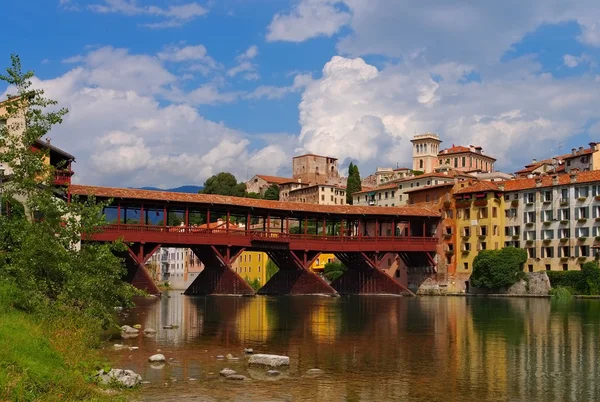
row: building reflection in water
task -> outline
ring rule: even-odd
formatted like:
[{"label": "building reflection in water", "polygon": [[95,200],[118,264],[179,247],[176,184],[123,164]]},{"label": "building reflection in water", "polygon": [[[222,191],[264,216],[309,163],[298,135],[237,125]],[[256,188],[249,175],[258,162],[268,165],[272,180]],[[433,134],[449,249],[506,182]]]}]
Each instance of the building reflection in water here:
[{"label": "building reflection in water", "polygon": [[[151,303],[138,306],[127,319],[128,324],[137,319],[145,326],[158,329],[156,337],[131,340],[149,352],[157,348],[167,351],[175,360],[162,370],[152,370],[144,359],[130,363],[151,381],[162,381],[166,378],[206,377],[221,368],[215,356],[230,353],[241,357],[243,348],[250,347],[259,352],[290,355],[289,377],[297,379],[283,390],[278,388],[270,391],[307,400],[470,400],[593,400],[599,397],[600,302],[594,301],[578,301],[568,304],[555,304],[545,299],[438,298],[434,297],[413,298],[357,297],[326,298],[310,297],[253,298],[217,297],[196,298],[173,294]],[[317,367],[328,375],[315,378],[305,377],[306,370]],[[260,386],[268,390],[276,385],[266,382]],[[162,329],[169,324],[179,325],[178,329]],[[215,381],[215,390],[227,385]]]}]

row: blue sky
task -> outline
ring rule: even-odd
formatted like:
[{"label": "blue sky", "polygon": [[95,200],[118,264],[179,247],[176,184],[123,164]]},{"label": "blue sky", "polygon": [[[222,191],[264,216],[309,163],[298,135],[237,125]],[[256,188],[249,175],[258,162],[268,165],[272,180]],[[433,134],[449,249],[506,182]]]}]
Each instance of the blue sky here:
[{"label": "blue sky", "polygon": [[430,0],[419,2],[396,0],[208,0],[39,0],[31,2],[10,2],[3,6],[4,22],[0,27],[2,64],[8,66],[10,52],[19,54],[25,67],[36,71],[35,84],[71,110],[64,123],[51,132],[52,142],[77,156],[77,180],[82,183],[127,186],[170,186],[200,183],[218,171],[231,171],[241,180],[256,173],[290,175],[291,156],[306,151],[339,157],[343,169],[353,159],[366,176],[378,166],[410,165],[410,137],[428,131],[440,133],[444,146],[476,144],[498,159],[497,168],[513,172],[533,158],[540,159],[558,151],[600,140],[599,73],[597,63],[600,45],[600,3],[590,0],[569,4],[556,0],[485,2]]}]

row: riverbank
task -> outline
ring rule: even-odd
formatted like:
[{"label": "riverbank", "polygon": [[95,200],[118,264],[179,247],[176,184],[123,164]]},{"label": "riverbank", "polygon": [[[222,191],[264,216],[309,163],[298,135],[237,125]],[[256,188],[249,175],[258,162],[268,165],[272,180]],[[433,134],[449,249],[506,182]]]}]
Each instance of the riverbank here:
[{"label": "riverbank", "polygon": [[135,395],[129,391],[111,390],[102,389],[94,379],[94,373],[106,366],[106,361],[102,359],[97,349],[100,340],[97,324],[78,314],[57,311],[25,312],[14,308],[14,293],[6,287],[0,287],[0,370],[0,400],[27,401],[41,400],[48,401],[125,401]]}]

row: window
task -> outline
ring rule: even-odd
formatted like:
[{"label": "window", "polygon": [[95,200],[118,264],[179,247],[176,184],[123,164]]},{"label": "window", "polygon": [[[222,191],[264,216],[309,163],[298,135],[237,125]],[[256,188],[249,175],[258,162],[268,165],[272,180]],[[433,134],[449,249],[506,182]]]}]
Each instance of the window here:
[{"label": "window", "polygon": [[446,214],[446,218],[449,219],[453,219],[453,211],[451,210],[447,210],[445,212]]},{"label": "window", "polygon": [[395,196],[395,191],[391,191],[391,197],[394,198]]},{"label": "window", "polygon": [[535,240],[536,238],[536,232],[534,231],[525,231],[524,234],[524,240]]},{"label": "window", "polygon": [[564,188],[562,189],[561,190],[561,200],[566,201],[569,199],[569,190],[568,188]]},{"label": "window", "polygon": [[545,264],[545,269],[548,271],[552,270],[551,269],[551,265],[549,264]]},{"label": "window", "polygon": [[466,165],[466,157],[463,156],[462,159],[462,167],[465,167]]},{"label": "window", "polygon": [[[600,185],[593,185],[592,188],[592,196],[595,196],[593,197],[600,195]],[[1,127],[1,122],[0,125]]]},{"label": "window", "polygon": [[544,202],[548,202],[552,201],[552,191],[544,191],[543,196],[543,200]]},{"label": "window", "polygon": [[554,230],[542,230],[542,239],[545,240],[550,240],[554,238]]},{"label": "window", "polygon": [[430,196],[428,195],[426,195],[426,202],[429,203],[430,201]]},{"label": "window", "polygon": [[508,218],[516,218],[517,214],[517,210],[516,208],[513,208],[505,210],[505,217]]},{"label": "window", "polygon": [[488,218],[488,211],[487,207],[482,207],[484,208],[479,208],[478,215],[478,219],[484,219]]},{"label": "window", "polygon": [[541,252],[542,250],[542,258],[554,258],[554,247],[542,247]]},{"label": "window", "polygon": [[560,246],[562,247],[558,247],[558,256],[561,257],[570,257],[570,247],[568,246]]},{"label": "window", "polygon": [[553,219],[553,211],[551,210],[544,210],[546,211],[542,211],[542,221],[546,222],[554,220]]},{"label": "window", "polygon": [[528,254],[529,258],[536,258],[536,249],[532,247],[533,248],[528,248],[526,249]]},{"label": "window", "polygon": [[403,188],[401,183],[399,186],[398,184],[398,189],[402,189]]},{"label": "window", "polygon": [[581,245],[578,247],[576,247],[576,254],[578,254],[577,257],[581,256],[582,257],[589,257],[590,255],[590,246],[586,245]]},{"label": "window", "polygon": [[563,264],[562,267],[563,271],[567,271],[568,269],[568,264]]},{"label": "window", "polygon": [[570,229],[558,229],[558,238],[561,239],[566,238],[570,238]]},{"label": "window", "polygon": [[493,218],[497,218],[497,207],[493,207],[492,210],[492,216]]},{"label": "window", "polygon": [[454,158],[454,167],[457,168],[458,166],[458,158]]},{"label": "window", "polygon": [[589,208],[587,207],[580,207],[575,209],[575,219],[585,219],[589,218]]},{"label": "window", "polygon": [[466,262],[463,263],[463,268],[466,270],[470,269],[469,268],[468,263]]},{"label": "window", "polygon": [[529,272],[533,272],[533,265],[531,264],[528,265],[528,270]]},{"label": "window", "polygon": [[480,242],[479,244],[479,248],[477,249],[482,250],[486,250],[487,248],[487,243],[485,242]]},{"label": "window", "polygon": [[563,209],[559,209],[558,211],[558,215],[560,220],[569,220],[570,218],[570,210],[569,208],[565,208]]},{"label": "window", "polygon": [[577,238],[585,237],[589,237],[589,228],[585,227],[579,227],[575,229],[575,234]]},{"label": "window", "polygon": [[480,226],[479,229],[479,235],[483,236],[487,236],[488,232],[487,226]]},{"label": "window", "polygon": [[468,242],[464,243],[463,242],[462,247],[463,251],[470,251],[471,249],[471,244]]},{"label": "window", "polygon": [[592,217],[595,218],[596,218],[600,217],[600,205],[593,205],[592,208]]},{"label": "window", "polygon": [[595,237],[600,236],[600,226],[594,226],[592,229],[592,235]]},{"label": "window", "polygon": [[464,219],[466,220],[470,220],[470,209],[464,209]]},{"label": "window", "polygon": [[529,223],[535,223],[536,219],[535,218],[535,212],[525,212],[524,215],[524,221],[526,224]]},{"label": "window", "polygon": [[386,190],[385,195],[385,199],[386,199],[390,198],[388,197],[388,193]]},{"label": "window", "polygon": [[534,203],[535,201],[535,193],[525,193],[524,196],[524,202],[527,203]]},{"label": "window", "polygon": [[323,195],[325,194],[321,195],[321,200],[324,201],[325,199],[325,195]]},{"label": "window", "polygon": [[582,187],[576,187],[575,190],[575,198],[586,197],[589,195],[589,188],[586,186]]}]

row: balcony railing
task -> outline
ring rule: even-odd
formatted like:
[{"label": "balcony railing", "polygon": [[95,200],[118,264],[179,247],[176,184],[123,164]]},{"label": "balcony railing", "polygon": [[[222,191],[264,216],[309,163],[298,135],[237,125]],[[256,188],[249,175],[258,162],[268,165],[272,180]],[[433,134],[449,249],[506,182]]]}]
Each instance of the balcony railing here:
[{"label": "balcony railing", "polygon": [[57,170],[55,173],[55,178],[54,176],[53,184],[59,186],[65,186],[71,184],[71,179],[74,173],[73,171],[63,170]]}]

